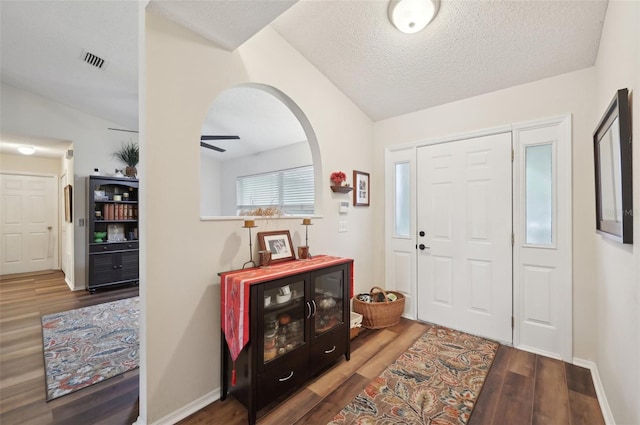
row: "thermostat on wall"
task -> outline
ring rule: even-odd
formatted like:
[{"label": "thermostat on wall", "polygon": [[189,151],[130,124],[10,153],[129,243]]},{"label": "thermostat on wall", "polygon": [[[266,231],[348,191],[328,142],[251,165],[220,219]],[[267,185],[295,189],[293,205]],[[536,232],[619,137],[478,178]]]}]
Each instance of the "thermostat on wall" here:
[{"label": "thermostat on wall", "polygon": [[349,202],[343,201],[344,202],[340,202],[339,209],[339,213],[342,214],[346,214],[348,211]]}]

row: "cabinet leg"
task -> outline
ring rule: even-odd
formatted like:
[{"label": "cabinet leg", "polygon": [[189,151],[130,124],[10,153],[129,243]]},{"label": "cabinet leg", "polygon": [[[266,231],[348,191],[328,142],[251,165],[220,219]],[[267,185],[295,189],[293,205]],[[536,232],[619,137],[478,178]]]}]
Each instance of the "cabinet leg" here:
[{"label": "cabinet leg", "polygon": [[222,349],[221,356],[221,393],[220,400],[224,401],[227,397],[228,389],[228,361],[227,356],[228,348],[225,337],[224,333],[221,329],[221,345]]}]

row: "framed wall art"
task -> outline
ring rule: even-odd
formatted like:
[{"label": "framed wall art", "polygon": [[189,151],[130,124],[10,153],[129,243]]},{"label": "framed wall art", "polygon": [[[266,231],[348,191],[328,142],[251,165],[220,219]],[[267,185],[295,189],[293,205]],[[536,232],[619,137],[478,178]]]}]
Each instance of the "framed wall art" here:
[{"label": "framed wall art", "polygon": [[617,92],[600,121],[593,135],[594,147],[594,153],[596,201],[596,231],[600,234],[622,243],[633,244],[633,210],[631,116],[627,89],[622,89]]},{"label": "framed wall art", "polygon": [[370,177],[369,173],[353,170],[353,185],[354,189],[353,194],[353,206],[370,206]]},{"label": "framed wall art", "polygon": [[72,221],[72,186],[67,184],[64,188],[64,200],[65,212],[64,210],[65,217],[65,221],[69,223],[73,222]]},{"label": "framed wall art", "polygon": [[271,263],[296,259],[292,246],[293,246],[289,230],[277,230],[279,231],[259,232],[258,235],[259,244],[261,250],[267,250],[271,251]]}]

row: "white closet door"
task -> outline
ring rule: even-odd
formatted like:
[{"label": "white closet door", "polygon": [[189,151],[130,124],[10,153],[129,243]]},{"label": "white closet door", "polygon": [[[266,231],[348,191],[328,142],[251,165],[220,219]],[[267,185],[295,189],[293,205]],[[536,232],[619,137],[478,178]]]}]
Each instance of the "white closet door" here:
[{"label": "white closet door", "polygon": [[0,235],[2,242],[0,260],[0,274],[9,274],[48,270],[57,266],[57,183],[54,177],[0,174],[0,188],[2,204],[0,215]]},{"label": "white closet door", "polygon": [[511,133],[498,134],[421,147],[417,151],[417,195],[418,293],[418,319],[439,324],[496,340],[512,343],[512,188]]}]

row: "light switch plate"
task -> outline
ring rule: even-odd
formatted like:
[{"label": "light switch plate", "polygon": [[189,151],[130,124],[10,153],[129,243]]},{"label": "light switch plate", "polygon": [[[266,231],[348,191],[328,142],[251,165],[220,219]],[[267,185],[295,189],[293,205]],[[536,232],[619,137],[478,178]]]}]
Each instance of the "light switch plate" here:
[{"label": "light switch plate", "polygon": [[339,222],[339,226],[338,231],[341,232],[347,232],[348,230],[348,221],[344,220],[340,221]]}]

